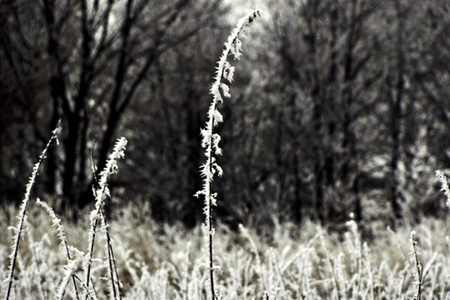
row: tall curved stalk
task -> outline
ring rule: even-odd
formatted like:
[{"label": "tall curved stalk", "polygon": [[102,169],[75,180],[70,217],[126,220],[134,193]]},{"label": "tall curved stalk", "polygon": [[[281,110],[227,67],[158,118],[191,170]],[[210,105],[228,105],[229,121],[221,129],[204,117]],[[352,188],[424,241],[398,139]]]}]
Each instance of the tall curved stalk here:
[{"label": "tall curved stalk", "polygon": [[223,102],[223,97],[231,97],[228,85],[221,80],[226,79],[230,84],[233,80],[235,68],[227,61],[229,54],[233,55],[235,59],[239,59],[242,51],[240,37],[244,32],[246,28],[250,26],[261,13],[259,10],[255,10],[246,16],[240,19],[228,38],[221,56],[217,64],[215,77],[210,92],[213,96],[213,98],[207,114],[207,120],[205,128],[201,130],[202,142],[202,146],[205,150],[206,161],[201,168],[201,174],[204,180],[203,189],[195,195],[205,195],[204,206],[205,221],[204,226],[206,230],[205,237],[207,241],[208,262],[211,299],[217,299],[214,284],[214,257],[213,246],[214,230],[212,216],[212,207],[216,205],[217,193],[212,193],[211,188],[212,182],[215,174],[221,176],[223,172],[220,166],[217,164],[215,156],[223,154],[219,145],[220,139],[220,135],[214,132],[214,128],[224,120],[217,107],[219,103]]}]

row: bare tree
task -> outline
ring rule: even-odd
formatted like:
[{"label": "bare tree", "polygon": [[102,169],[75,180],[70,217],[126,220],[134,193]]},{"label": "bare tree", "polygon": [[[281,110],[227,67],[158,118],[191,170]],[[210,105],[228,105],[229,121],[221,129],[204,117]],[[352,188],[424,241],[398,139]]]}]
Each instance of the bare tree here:
[{"label": "bare tree", "polygon": [[[94,157],[97,162],[96,170],[102,170],[123,115],[131,103],[139,94],[150,70],[162,54],[196,35],[200,29],[210,22],[219,9],[219,1],[198,1],[182,0],[166,1],[130,0],[118,2],[113,0],[103,1],[44,0],[25,5],[25,1],[15,1],[17,15],[12,14],[7,36],[2,38],[5,51],[11,57],[10,62],[12,70],[17,65],[24,65],[19,61],[24,53],[28,54],[35,49],[39,49],[32,55],[39,55],[40,59],[32,60],[45,76],[44,86],[48,87],[51,100],[44,105],[51,115],[45,123],[50,123],[50,127],[61,117],[66,134],[63,138],[64,153],[60,156],[62,160],[62,194],[69,199],[68,206],[76,204],[81,208],[92,200],[91,190],[92,178],[89,174],[89,154],[88,147],[98,146],[98,150],[94,152]],[[9,37],[22,41],[20,47],[7,47]],[[18,72],[16,80],[18,87],[23,83],[23,72]],[[56,166],[50,168],[50,173],[56,173]],[[27,89],[21,89],[24,93],[27,97]],[[34,18],[28,17],[33,12]]]}]

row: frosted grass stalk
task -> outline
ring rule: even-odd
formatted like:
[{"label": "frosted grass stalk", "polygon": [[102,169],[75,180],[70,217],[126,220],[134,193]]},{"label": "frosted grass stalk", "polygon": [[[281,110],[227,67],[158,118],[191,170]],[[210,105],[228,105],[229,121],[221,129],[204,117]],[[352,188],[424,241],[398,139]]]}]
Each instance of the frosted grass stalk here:
[{"label": "frosted grass stalk", "polygon": [[414,256],[414,260],[417,274],[417,284],[416,282],[417,289],[416,294],[414,298],[414,300],[419,300],[423,297],[421,297],[422,293],[423,275],[423,269],[422,265],[419,260],[418,255],[419,257],[419,253],[417,248],[416,233],[415,231],[412,231],[410,235],[411,250],[411,254]]},{"label": "frosted grass stalk", "polygon": [[59,300],[63,300],[67,286],[68,285],[71,278],[74,280],[74,274],[77,268],[77,264],[76,261],[69,261],[68,265],[66,266],[65,275],[63,279],[61,284],[58,289],[56,298]]},{"label": "frosted grass stalk", "polygon": [[[73,265],[74,261],[72,261],[72,257],[68,242],[66,233],[61,220],[54,211],[47,203],[42,201],[38,198],[36,202],[39,205],[46,211],[52,220],[53,225],[57,230],[57,235],[60,241],[60,245],[61,249],[65,252],[68,262],[68,268]],[[72,282],[74,286],[75,296],[76,294],[76,299],[79,299],[78,289],[77,286],[75,276],[72,271],[71,278],[72,276]],[[60,295],[63,299],[65,291],[63,290],[59,290]]]},{"label": "frosted grass stalk", "polygon": [[450,208],[450,191],[448,183],[447,178],[443,172],[439,170],[436,171],[436,176],[438,177],[441,184],[441,192],[442,190],[447,198],[446,206],[449,208]]},{"label": "frosted grass stalk", "polygon": [[[105,241],[106,251],[106,255],[108,258],[108,262],[110,281],[109,279],[110,286],[109,284],[110,293],[114,298],[112,299],[122,299],[121,285],[119,279],[116,260],[115,257],[112,245],[112,241],[111,236],[109,230],[109,224],[107,224],[106,217],[102,211],[102,221],[105,225],[105,232],[106,236]],[[117,284],[117,290],[116,287],[116,282]]]},{"label": "frosted grass stalk", "polygon": [[118,173],[118,169],[117,160],[124,157],[125,149],[127,143],[126,139],[122,137],[117,141],[104,169],[100,174],[99,188],[94,192],[95,200],[95,206],[90,215],[89,247],[89,251],[87,255],[88,262],[87,262],[85,286],[86,286],[86,300],[89,296],[89,287],[93,254],[96,234],[97,229],[102,220],[102,212],[104,204],[106,198],[110,196],[110,192],[107,183],[109,175]]},{"label": "frosted grass stalk", "polygon": [[60,128],[60,122],[58,122],[57,127],[53,130],[52,135],[49,140],[46,146],[39,157],[38,162],[34,165],[32,173],[28,182],[26,188],[25,196],[21,204],[18,216],[18,223],[17,227],[14,227],[15,233],[14,238],[13,236],[14,243],[11,254],[9,256],[10,260],[9,273],[7,280],[8,285],[6,293],[5,298],[7,300],[9,299],[12,287],[15,268],[20,240],[23,229],[26,212],[28,206],[32,188],[36,180],[40,166],[45,157],[47,151],[54,139],[59,144],[57,137],[58,132]]},{"label": "frosted grass stalk", "polygon": [[240,38],[247,28],[262,14],[259,10],[255,10],[246,16],[240,19],[228,38],[221,56],[217,64],[214,82],[210,90],[210,94],[212,94],[213,98],[207,114],[207,120],[205,128],[201,130],[202,142],[202,146],[205,150],[206,162],[201,167],[201,176],[204,178],[203,189],[195,194],[198,196],[203,194],[205,198],[204,207],[205,221],[204,226],[207,232],[205,236],[207,240],[209,264],[209,276],[211,299],[217,299],[214,286],[214,260],[213,245],[214,229],[212,219],[212,207],[216,206],[217,194],[211,191],[211,185],[215,174],[221,176],[223,172],[221,167],[217,164],[215,156],[223,154],[219,144],[221,138],[219,134],[214,133],[214,127],[217,127],[219,123],[223,122],[223,118],[217,107],[219,103],[223,102],[222,94],[225,97],[231,97],[228,85],[221,80],[226,79],[230,84],[233,80],[235,68],[227,60],[230,53],[237,59],[241,57],[242,45]]}]

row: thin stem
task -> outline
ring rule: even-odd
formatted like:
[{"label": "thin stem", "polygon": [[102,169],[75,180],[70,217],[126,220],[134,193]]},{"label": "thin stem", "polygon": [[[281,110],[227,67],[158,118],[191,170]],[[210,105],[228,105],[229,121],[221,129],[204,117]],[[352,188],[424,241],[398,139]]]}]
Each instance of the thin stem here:
[{"label": "thin stem", "polygon": [[415,297],[413,298],[416,300],[421,300],[422,290],[423,273],[423,269],[418,257],[418,251],[416,247],[417,243],[415,236],[416,232],[412,230],[410,237],[410,241],[412,248],[412,253],[414,256],[415,263],[417,274],[417,292]]},{"label": "thin stem", "polygon": [[16,263],[17,259],[18,251],[21,235],[23,230],[24,222],[26,214],[26,210],[28,206],[32,187],[34,184],[41,164],[49,147],[53,140],[57,139],[57,134],[60,128],[60,121],[58,121],[57,127],[52,133],[52,135],[43,151],[40,156],[38,161],[33,168],[32,174],[27,185],[24,199],[22,202],[21,208],[19,214],[19,222],[15,239],[15,242],[12,254],[10,255],[11,261],[10,270],[8,280],[8,286],[5,298],[5,300],[9,299],[11,292]]},{"label": "thin stem", "polygon": [[118,169],[116,160],[124,157],[124,152],[127,142],[126,138],[120,138],[117,142],[104,169],[100,174],[101,174],[99,185],[99,189],[95,193],[96,201],[94,210],[91,213],[90,219],[91,223],[90,236],[90,243],[88,257],[88,264],[86,274],[86,279],[85,283],[87,290],[85,299],[87,299],[89,295],[89,287],[92,263],[93,254],[95,242],[96,233],[99,223],[101,216],[101,214],[106,197],[109,196],[109,190],[107,184],[108,176],[111,174],[117,173]]},{"label": "thin stem", "polygon": [[256,18],[260,16],[260,11],[256,10],[239,20],[237,25],[228,38],[221,56],[218,62],[215,77],[210,92],[213,96],[213,98],[207,114],[208,118],[205,128],[201,130],[202,140],[202,146],[205,150],[206,161],[201,170],[201,174],[204,178],[204,182],[203,189],[196,194],[197,196],[201,194],[205,196],[205,207],[204,205],[205,221],[204,226],[208,232],[207,241],[209,264],[209,277],[212,300],[217,299],[214,286],[214,261],[213,242],[214,230],[212,216],[212,208],[216,203],[216,193],[211,193],[211,187],[214,176],[217,172],[220,177],[222,174],[222,170],[216,162],[215,155],[221,155],[222,152],[219,146],[220,136],[214,132],[214,128],[223,121],[222,115],[217,109],[218,103],[222,102],[224,97],[230,97],[229,89],[228,85],[222,82],[222,77],[231,83],[233,79],[234,68],[227,60],[230,53],[234,55],[235,59],[239,59],[241,52],[241,43],[239,38],[246,28],[252,24]]}]

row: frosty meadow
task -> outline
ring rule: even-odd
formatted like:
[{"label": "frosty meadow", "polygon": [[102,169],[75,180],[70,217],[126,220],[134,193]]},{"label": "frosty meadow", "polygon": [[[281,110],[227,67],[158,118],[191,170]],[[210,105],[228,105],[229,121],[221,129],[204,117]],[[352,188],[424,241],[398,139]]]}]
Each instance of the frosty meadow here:
[{"label": "frosty meadow", "polygon": [[[417,228],[406,223],[393,230],[389,228],[378,231],[370,238],[363,237],[363,231],[350,213],[344,229],[339,234],[328,232],[325,228],[307,219],[300,228],[291,222],[279,223],[275,217],[271,239],[265,239],[257,235],[257,229],[238,224],[238,231],[232,230],[213,215],[219,196],[214,189],[214,178],[224,174],[218,163],[222,150],[220,146],[221,136],[215,131],[224,118],[219,110],[221,103],[231,97],[230,88],[236,70],[229,58],[240,59],[242,52],[241,36],[261,15],[261,11],[254,11],[241,19],[229,36],[217,65],[213,84],[210,91],[212,98],[205,127],[201,129],[202,143],[205,153],[205,161],[200,170],[203,187],[192,201],[204,200],[204,224],[188,231],[184,226],[157,223],[149,218],[149,206],[123,205],[116,218],[108,220],[104,205],[113,198],[108,187],[108,179],[118,172],[120,163],[125,157],[127,142],[125,138],[118,139],[94,189],[95,204],[91,211],[83,214],[77,223],[64,222],[44,200],[32,197],[32,188],[39,180],[39,169],[51,144],[58,141],[58,131],[65,128],[56,128],[33,169],[20,209],[12,207],[1,212],[2,232],[0,252],[4,258],[0,274],[5,279],[1,292],[5,299],[234,299],[446,299],[450,296],[448,276],[450,272],[450,239],[447,234],[450,228],[449,220],[425,219]],[[437,172],[438,178],[450,204],[450,193],[445,173]]]}]

